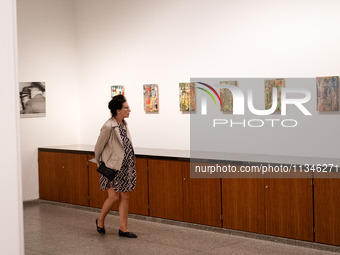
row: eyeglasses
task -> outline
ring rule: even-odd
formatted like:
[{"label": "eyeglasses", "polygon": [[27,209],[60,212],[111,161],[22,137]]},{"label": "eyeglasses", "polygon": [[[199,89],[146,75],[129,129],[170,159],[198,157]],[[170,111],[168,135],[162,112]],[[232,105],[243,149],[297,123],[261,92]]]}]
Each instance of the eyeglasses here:
[{"label": "eyeglasses", "polygon": [[128,107],[121,107],[129,110],[131,109],[128,105]]}]

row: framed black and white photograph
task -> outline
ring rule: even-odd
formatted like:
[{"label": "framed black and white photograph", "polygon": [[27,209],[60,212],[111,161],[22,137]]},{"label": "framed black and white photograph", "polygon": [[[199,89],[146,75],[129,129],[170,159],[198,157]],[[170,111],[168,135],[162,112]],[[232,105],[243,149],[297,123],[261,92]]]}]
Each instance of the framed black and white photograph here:
[{"label": "framed black and white photograph", "polygon": [[46,117],[46,99],[45,94],[46,90],[45,86],[45,82],[20,82],[19,85],[20,108],[20,114],[21,118],[40,117]]}]

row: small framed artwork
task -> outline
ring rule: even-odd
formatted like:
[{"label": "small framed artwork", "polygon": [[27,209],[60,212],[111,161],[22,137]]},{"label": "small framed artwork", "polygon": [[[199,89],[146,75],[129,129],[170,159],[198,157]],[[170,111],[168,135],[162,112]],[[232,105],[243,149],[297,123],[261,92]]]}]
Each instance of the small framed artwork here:
[{"label": "small framed artwork", "polygon": [[281,112],[281,90],[284,86],[285,88],[285,80],[283,79],[266,79],[265,82],[265,108],[266,110],[271,108],[273,103],[273,89],[274,87],[277,88],[277,106],[276,110],[277,112]]},{"label": "small framed artwork", "polygon": [[180,107],[180,111],[185,112],[192,112],[196,111],[196,84],[193,82],[189,83],[179,83],[179,93]]},{"label": "small framed artwork", "polygon": [[112,98],[117,95],[121,95],[125,96],[125,89],[124,85],[114,85],[112,86],[111,87],[111,98]]},{"label": "small framed artwork", "polygon": [[316,77],[317,95],[317,111],[339,111],[339,76],[330,76],[326,77]]},{"label": "small framed artwork", "polygon": [[159,112],[159,91],[158,84],[145,84],[144,86],[143,84],[144,103],[144,108],[145,112],[151,112],[149,113],[155,112]]},{"label": "small framed artwork", "polygon": [[19,84],[20,110],[20,114],[21,118],[44,117],[46,116],[46,99],[45,95],[46,91],[45,82],[20,82]]},{"label": "small framed artwork", "polygon": [[[226,112],[233,112],[233,98],[232,94],[230,90],[226,88],[220,88],[220,96],[222,103],[221,107],[221,111]],[[229,85],[238,86],[238,85],[237,81],[220,81],[220,85]]]}]

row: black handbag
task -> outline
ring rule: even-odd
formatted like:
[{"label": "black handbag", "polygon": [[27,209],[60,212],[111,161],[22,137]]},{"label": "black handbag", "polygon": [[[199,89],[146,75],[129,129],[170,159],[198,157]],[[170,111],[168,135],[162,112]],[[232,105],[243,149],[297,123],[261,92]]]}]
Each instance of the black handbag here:
[{"label": "black handbag", "polygon": [[113,169],[111,169],[107,167],[106,166],[104,162],[101,162],[101,163],[97,170],[98,172],[107,178],[111,181],[114,179],[118,171]]}]

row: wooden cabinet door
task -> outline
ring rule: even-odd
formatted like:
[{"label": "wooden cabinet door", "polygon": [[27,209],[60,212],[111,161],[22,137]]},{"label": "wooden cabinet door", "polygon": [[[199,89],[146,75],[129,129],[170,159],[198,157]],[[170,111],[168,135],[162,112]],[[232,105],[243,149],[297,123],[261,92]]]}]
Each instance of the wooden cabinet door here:
[{"label": "wooden cabinet door", "polygon": [[307,178],[295,179],[289,178],[285,179],[281,178],[275,179],[265,179],[266,226],[266,234],[302,240],[313,241],[313,193],[312,178]]},{"label": "wooden cabinet door", "polygon": [[183,162],[184,170],[183,186],[184,200],[184,221],[194,223],[213,226],[221,227],[221,186],[221,182],[220,178],[190,178],[190,162]]},{"label": "wooden cabinet door", "polygon": [[88,179],[87,156],[88,155],[82,154],[48,152],[40,151],[38,152],[39,168],[39,194],[41,199],[43,199],[61,202],[89,206],[88,195]]},{"label": "wooden cabinet door", "polygon": [[327,179],[315,178],[314,183],[314,197],[315,219],[315,241],[321,243],[336,245],[340,245],[340,220],[339,216],[340,210],[340,179]]},{"label": "wooden cabinet door", "polygon": [[148,159],[149,179],[149,198],[150,216],[183,221],[183,170],[185,169],[185,165],[183,162],[171,160],[162,160]]},{"label": "wooden cabinet door", "polygon": [[222,181],[222,195],[223,227],[233,229],[264,234],[265,232],[265,215],[264,186],[264,178],[237,178],[239,179],[231,178],[224,178]]},{"label": "wooden cabinet door", "polygon": [[137,157],[135,167],[136,165],[136,186],[134,191],[130,193],[129,212],[131,213],[143,215],[149,215],[148,208],[149,199],[148,194],[148,184],[147,159]]}]

